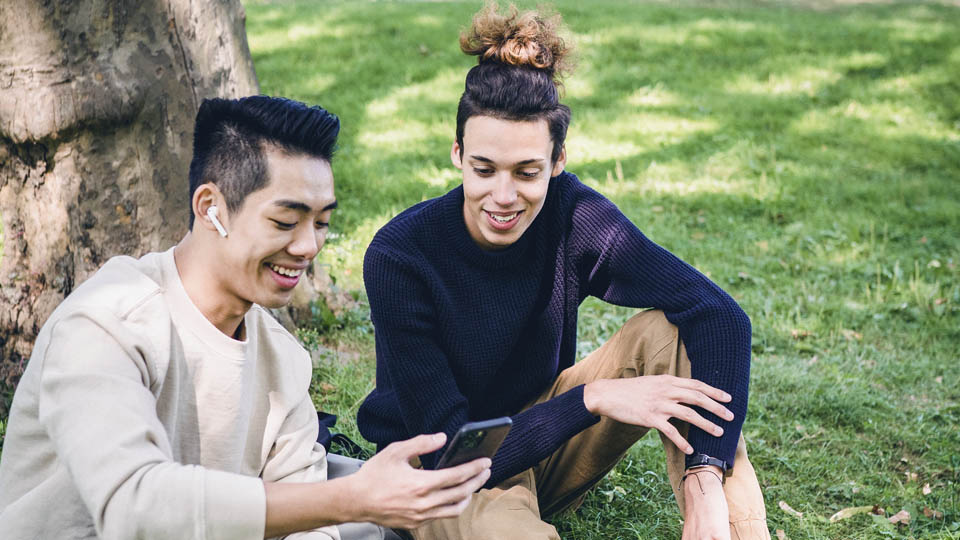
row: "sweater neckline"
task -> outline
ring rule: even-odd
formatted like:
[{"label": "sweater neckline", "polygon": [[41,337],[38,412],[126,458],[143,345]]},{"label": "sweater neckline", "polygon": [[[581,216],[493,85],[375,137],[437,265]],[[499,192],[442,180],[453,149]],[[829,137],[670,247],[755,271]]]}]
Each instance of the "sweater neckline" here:
[{"label": "sweater neckline", "polygon": [[454,245],[454,249],[470,261],[482,267],[498,269],[516,266],[523,260],[531,245],[542,216],[538,216],[517,242],[501,250],[485,250],[478,246],[470,235],[463,216],[464,197],[462,184],[444,196],[443,221],[444,229],[452,233],[447,236]]}]

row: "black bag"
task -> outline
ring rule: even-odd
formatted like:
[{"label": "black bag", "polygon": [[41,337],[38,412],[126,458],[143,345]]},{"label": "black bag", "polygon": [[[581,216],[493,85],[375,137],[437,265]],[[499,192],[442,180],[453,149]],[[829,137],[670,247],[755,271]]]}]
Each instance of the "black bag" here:
[{"label": "black bag", "polygon": [[342,433],[334,433],[330,430],[335,426],[338,416],[320,411],[317,412],[319,427],[317,442],[324,446],[328,453],[333,453],[357,459],[366,460],[372,457],[372,453],[364,449],[358,444]]}]

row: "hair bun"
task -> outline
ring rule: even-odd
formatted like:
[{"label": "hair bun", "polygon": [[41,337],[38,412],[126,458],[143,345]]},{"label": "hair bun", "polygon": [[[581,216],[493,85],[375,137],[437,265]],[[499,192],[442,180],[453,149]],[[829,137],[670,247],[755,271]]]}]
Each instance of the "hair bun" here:
[{"label": "hair bun", "polygon": [[508,65],[523,66],[548,71],[555,79],[567,71],[569,62],[567,58],[571,49],[559,34],[562,29],[562,20],[559,14],[544,15],[536,11],[519,12],[515,5],[511,4],[507,14],[498,14],[498,4],[491,2],[473,17],[471,28],[460,34],[460,46],[464,53],[478,56],[479,63],[490,62],[497,62]]}]

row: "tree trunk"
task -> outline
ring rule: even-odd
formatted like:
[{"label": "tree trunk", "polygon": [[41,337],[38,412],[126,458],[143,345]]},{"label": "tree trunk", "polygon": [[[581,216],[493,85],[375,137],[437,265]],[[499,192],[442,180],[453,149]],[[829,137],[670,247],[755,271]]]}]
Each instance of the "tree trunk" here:
[{"label": "tree trunk", "polygon": [[[171,246],[185,234],[188,221],[188,168],[192,150],[193,121],[200,102],[205,97],[236,97],[259,92],[244,30],[245,15],[239,0],[0,0],[0,214],[2,218],[0,275],[0,377],[11,389],[22,370],[42,323],[67,294],[110,257],[119,254],[137,255]],[[0,416],[5,416],[5,400],[0,398]]]}]

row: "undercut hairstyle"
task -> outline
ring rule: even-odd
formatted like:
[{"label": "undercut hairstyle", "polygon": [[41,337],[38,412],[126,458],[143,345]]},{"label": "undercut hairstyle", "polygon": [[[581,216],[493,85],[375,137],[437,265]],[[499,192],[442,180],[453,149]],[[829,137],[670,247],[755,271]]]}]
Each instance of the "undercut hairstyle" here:
[{"label": "undercut hairstyle", "polygon": [[500,14],[496,3],[490,2],[474,16],[471,28],[460,34],[460,47],[465,54],[478,56],[478,64],[468,72],[465,83],[465,90],[459,102],[457,117],[456,134],[462,157],[464,129],[468,119],[474,116],[485,116],[512,121],[547,121],[553,147],[551,157],[554,163],[560,158],[571,117],[571,109],[559,102],[562,86],[561,77],[572,69],[570,57],[571,49],[560,35],[563,28],[560,14],[546,16],[536,11],[519,12],[512,3],[507,14]]},{"label": "undercut hairstyle", "polygon": [[252,96],[239,99],[204,99],[196,116],[192,159],[189,171],[190,195],[190,229],[195,219],[192,203],[193,196],[198,186],[209,182],[215,184],[224,196],[228,210],[233,213],[239,210],[249,194],[265,187],[269,181],[265,150],[272,147],[290,155],[304,155],[330,162],[334,154],[340,123],[337,116],[318,106],[311,107],[294,100],[264,96]]}]

